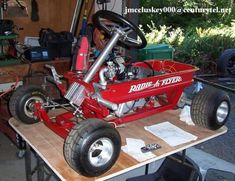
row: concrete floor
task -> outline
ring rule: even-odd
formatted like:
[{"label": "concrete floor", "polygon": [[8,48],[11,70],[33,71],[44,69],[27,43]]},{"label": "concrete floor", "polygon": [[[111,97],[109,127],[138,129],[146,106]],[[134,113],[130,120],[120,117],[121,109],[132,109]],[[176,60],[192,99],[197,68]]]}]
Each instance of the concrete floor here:
[{"label": "concrete floor", "polygon": [[25,174],[24,165],[25,164],[24,159],[19,159],[17,156],[18,149],[17,148],[5,135],[0,132],[0,181],[22,181],[26,180]]},{"label": "concrete floor", "polygon": [[[25,181],[26,179],[25,166],[25,161],[23,156],[23,158],[19,158],[19,151],[17,147],[11,142],[9,138],[2,133],[0,131],[0,177],[0,181]],[[36,158],[35,153],[31,151],[31,162],[32,170],[36,165],[37,161]],[[59,179],[54,175],[55,176],[51,175],[50,181],[59,181]],[[32,181],[37,181],[37,173],[34,173],[32,177]],[[49,173],[50,172],[46,169],[44,173]],[[46,174],[45,174],[45,178],[46,178]]]}]

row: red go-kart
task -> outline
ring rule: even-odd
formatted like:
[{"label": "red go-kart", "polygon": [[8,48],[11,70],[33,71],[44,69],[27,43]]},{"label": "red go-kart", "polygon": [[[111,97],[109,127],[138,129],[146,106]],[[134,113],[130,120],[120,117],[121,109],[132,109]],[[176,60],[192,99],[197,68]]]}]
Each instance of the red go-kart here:
[{"label": "red go-kart", "polygon": [[[96,60],[88,65],[87,72],[81,68],[86,64],[78,58],[75,67],[72,71],[66,73],[62,76],[58,75],[54,67],[48,65],[46,66],[52,70],[53,80],[70,106],[62,105],[50,99],[42,88],[34,85],[22,86],[16,90],[10,100],[9,106],[11,114],[17,119],[27,124],[31,124],[40,121],[44,122],[48,127],[60,136],[65,139],[64,148],[64,156],[69,165],[76,171],[85,176],[97,176],[102,174],[111,168],[119,156],[121,144],[121,139],[119,133],[115,127],[121,124],[137,120],[164,111],[175,108],[185,87],[190,86],[193,80],[193,75],[197,68],[191,65],[184,64],[168,60],[153,60],[131,63],[126,63],[122,57],[111,55],[114,47],[118,43],[130,48],[143,48],[146,44],[146,40],[142,32],[134,24],[118,14],[108,11],[100,10],[94,16],[94,24],[108,35],[110,39]],[[67,111],[54,117],[49,117],[48,112],[51,107],[62,107]],[[79,55],[86,59],[86,55],[82,50],[86,50],[87,44],[81,45]],[[66,79],[69,85],[67,90],[61,79]],[[135,34],[137,38],[132,38],[131,34]],[[216,128],[223,126],[219,122]]]}]

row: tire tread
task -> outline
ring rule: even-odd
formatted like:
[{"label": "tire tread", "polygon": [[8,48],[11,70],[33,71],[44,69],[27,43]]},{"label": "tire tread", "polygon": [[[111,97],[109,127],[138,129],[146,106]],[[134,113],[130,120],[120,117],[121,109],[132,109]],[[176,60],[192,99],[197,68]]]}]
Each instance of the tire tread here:
[{"label": "tire tread", "polygon": [[[79,173],[86,176],[97,176],[95,172],[93,173],[91,173],[95,175],[91,175],[91,174],[81,163],[80,165],[75,162],[77,162],[76,157],[79,153],[78,152],[80,146],[80,144],[87,138],[82,136],[85,135],[89,134],[98,130],[101,130],[105,128],[108,130],[109,129],[114,129],[112,126],[105,122],[95,118],[91,118],[93,119],[89,119],[81,121],[76,125],[72,128],[67,137],[64,144],[64,153],[65,159],[72,168]],[[118,136],[120,137],[119,133]]]},{"label": "tire tread", "polygon": [[17,112],[17,110],[19,106],[20,105],[18,105],[22,97],[27,93],[32,90],[40,90],[40,92],[44,94],[46,98],[46,93],[42,90],[40,86],[34,85],[29,85],[23,86],[25,85],[18,87],[11,97],[9,101],[8,108],[9,106],[9,110],[12,116],[16,119],[27,124],[31,124],[30,123],[24,120],[21,120],[19,114],[21,114]]},{"label": "tire tread", "polygon": [[224,124],[219,125],[216,121],[215,114],[215,109],[218,109],[214,106],[217,106],[222,100],[226,100],[228,103],[230,108],[230,103],[228,95],[221,91],[214,89],[205,88],[197,93],[193,99],[192,101],[191,108],[190,113],[191,111],[191,117],[194,123],[199,126],[213,130],[217,129],[227,122],[228,116],[223,123]]}]

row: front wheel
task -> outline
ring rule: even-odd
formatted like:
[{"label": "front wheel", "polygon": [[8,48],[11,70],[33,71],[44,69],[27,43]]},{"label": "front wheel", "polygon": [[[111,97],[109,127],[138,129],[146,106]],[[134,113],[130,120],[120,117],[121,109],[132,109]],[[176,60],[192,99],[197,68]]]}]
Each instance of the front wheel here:
[{"label": "front wheel", "polygon": [[101,120],[97,119],[88,119],[83,121],[82,121],[73,127],[65,141],[64,148],[64,155],[66,160],[71,167],[76,171],[85,176],[89,176],[90,177],[94,176],[98,176],[104,173],[110,169],[116,161],[119,155],[121,146],[121,140],[120,136],[118,132],[115,128]]},{"label": "front wheel", "polygon": [[15,91],[10,99],[9,104],[9,109],[12,116],[17,119],[27,124],[31,124],[35,123],[39,121],[37,117],[35,117],[34,112],[34,103],[36,102],[45,103],[47,98],[45,91],[40,87],[38,86],[32,85],[28,85],[26,86],[22,86],[17,89]]},{"label": "front wheel", "polygon": [[218,129],[224,125],[227,121],[229,116],[230,110],[230,100],[228,94],[222,91],[221,91],[214,89],[210,89],[206,88],[201,90],[198,94],[196,94],[192,101],[191,110],[191,115],[193,122],[197,125],[214,130]]}]

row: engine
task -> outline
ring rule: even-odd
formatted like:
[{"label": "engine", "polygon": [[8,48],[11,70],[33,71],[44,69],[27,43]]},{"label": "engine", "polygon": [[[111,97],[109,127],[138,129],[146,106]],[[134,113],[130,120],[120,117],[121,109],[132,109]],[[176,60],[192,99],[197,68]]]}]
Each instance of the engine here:
[{"label": "engine", "polygon": [[[116,58],[111,60],[106,63],[107,65],[107,66],[100,70],[99,74],[100,80],[100,84],[104,86],[105,85],[107,85],[108,81],[116,81],[122,82],[124,81],[135,80],[144,78],[155,75],[157,73],[151,68],[147,68],[141,67],[132,66],[132,64],[125,64],[123,59],[122,57],[118,57]],[[152,67],[149,65],[145,62],[149,67]],[[116,77],[115,80],[114,79],[114,77]]]},{"label": "engine", "polygon": [[123,115],[128,113],[137,108],[141,108],[142,107],[146,104],[146,100],[144,99],[138,99],[140,100],[131,101],[124,103],[118,105],[118,109],[115,111],[115,115],[118,117],[124,116]]},{"label": "engine", "polygon": [[[117,58],[111,61],[108,61],[106,67],[102,68],[99,73],[100,82],[99,82],[101,86],[105,89],[106,85],[111,82],[121,82],[125,81],[141,79],[147,77],[155,75],[153,70],[149,68],[137,67],[130,65],[126,65],[124,64],[124,60],[118,56],[118,60]],[[147,101],[144,99],[140,99],[138,100],[130,101],[125,103],[119,104],[117,108],[114,112],[114,114],[118,117],[120,117],[128,113],[137,108],[141,108],[145,105]]]}]

